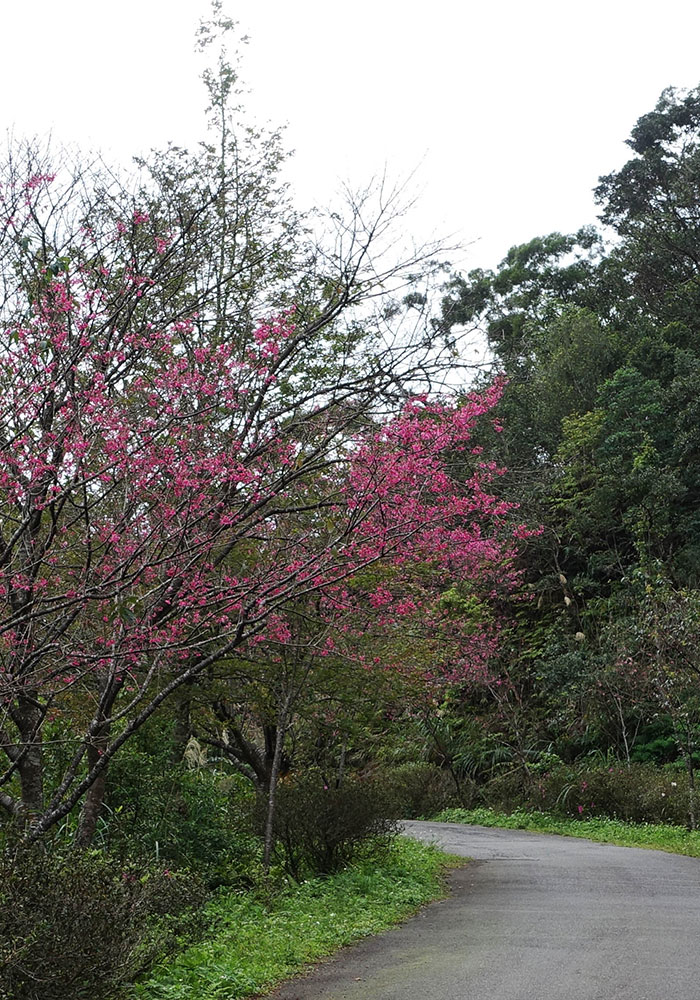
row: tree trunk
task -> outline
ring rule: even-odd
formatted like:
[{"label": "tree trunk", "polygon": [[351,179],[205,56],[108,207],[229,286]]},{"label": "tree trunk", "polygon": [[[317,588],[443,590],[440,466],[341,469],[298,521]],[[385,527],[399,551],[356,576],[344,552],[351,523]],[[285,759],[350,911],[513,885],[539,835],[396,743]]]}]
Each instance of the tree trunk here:
[{"label": "tree trunk", "polygon": [[613,695],[620,723],[621,729],[621,734],[623,742],[625,754],[626,764],[629,769],[631,765],[630,748],[626,722],[620,697],[617,695]]},{"label": "tree trunk", "polygon": [[464,791],[461,779],[457,771],[454,767],[451,761],[448,764],[448,770],[455,786],[458,799],[462,807],[469,808],[471,804],[471,801],[467,801]]},{"label": "tree trunk", "polygon": [[41,735],[42,709],[36,700],[28,698],[21,698],[19,704],[19,710],[15,718],[19,732],[22,752],[17,766],[20,781],[21,795],[21,805],[18,818],[21,826],[30,828],[35,820],[42,814],[44,803],[43,759]]},{"label": "tree trunk", "polygon": [[268,790],[267,811],[264,835],[264,846],[263,869],[265,875],[269,873],[274,836],[274,823],[278,781],[282,757],[283,746],[292,696],[288,693],[278,717],[273,757]]},{"label": "tree trunk", "polygon": [[[109,719],[123,681],[115,681],[111,676],[106,683],[94,721],[94,729],[87,747],[87,756],[88,770],[91,771],[99,762],[108,746],[112,727]],[[76,844],[81,847],[88,847],[92,843],[103,808],[107,781],[108,764],[107,763],[87,790],[81,808],[76,837]]]},{"label": "tree trunk", "polygon": [[[94,837],[99,819],[102,813],[106,788],[108,765],[98,775],[86,793],[81,809],[75,841],[78,847],[89,847]],[[92,745],[88,748],[87,756],[89,771],[98,763],[103,750],[108,745],[109,727],[105,727],[99,736],[95,737]]]}]

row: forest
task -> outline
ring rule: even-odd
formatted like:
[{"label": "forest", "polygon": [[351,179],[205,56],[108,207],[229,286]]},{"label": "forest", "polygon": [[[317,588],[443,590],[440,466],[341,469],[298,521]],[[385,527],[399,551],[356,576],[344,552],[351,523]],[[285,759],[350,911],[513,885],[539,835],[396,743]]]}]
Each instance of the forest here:
[{"label": "forest", "polygon": [[[380,179],[326,215],[298,213],[283,179],[286,154],[280,133],[248,125],[238,109],[237,72],[223,50],[206,75],[208,137],[195,152],[173,146],[136,163],[132,174],[37,141],[12,145],[0,170],[0,998],[246,996],[260,984],[220,972],[221,993],[168,978],[168,962],[191,946],[202,948],[238,913],[285,905],[306,885],[329,886],[359,865],[377,876],[383,863],[401,870],[408,908],[422,901],[396,822],[453,808],[540,812],[580,821],[596,817],[697,828],[696,770],[700,753],[700,91],[667,90],[631,130],[628,162],[598,181],[599,222],[511,247],[497,269],[455,272],[439,244],[402,251],[402,193]],[[477,368],[461,360],[475,337],[488,343],[489,363]],[[199,44],[209,46],[222,24],[203,25]]]}]

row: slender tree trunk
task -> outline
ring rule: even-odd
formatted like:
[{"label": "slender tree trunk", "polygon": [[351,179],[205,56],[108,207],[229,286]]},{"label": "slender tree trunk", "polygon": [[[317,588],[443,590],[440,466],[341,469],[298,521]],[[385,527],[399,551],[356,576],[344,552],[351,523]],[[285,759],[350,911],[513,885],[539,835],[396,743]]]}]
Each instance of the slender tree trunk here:
[{"label": "slender tree trunk", "polygon": [[[108,765],[98,775],[87,791],[82,804],[75,841],[79,847],[89,847],[94,837],[99,819],[102,813],[107,782]],[[98,763],[104,749],[108,745],[110,728],[107,724],[93,739],[93,744],[87,748],[87,763],[90,770]]]},{"label": "slender tree trunk", "polygon": [[[112,728],[110,718],[114,704],[123,682],[110,677],[106,683],[95,718],[96,725],[87,748],[87,763],[89,772],[98,764],[108,747]],[[92,843],[103,808],[109,763],[107,763],[87,790],[82,803],[76,836],[76,844],[81,847],[88,847]]]},{"label": "slender tree trunk", "polygon": [[278,781],[281,765],[283,746],[292,698],[291,692],[286,697],[278,718],[273,757],[268,792],[267,813],[264,834],[264,845],[263,868],[264,873],[268,874],[270,866],[274,837],[274,824]]},{"label": "slender tree trunk", "polygon": [[41,734],[42,710],[38,702],[31,698],[22,698],[19,702],[19,710],[15,719],[20,735],[23,753],[17,767],[20,781],[21,795],[21,806],[18,817],[21,826],[31,828],[33,821],[42,814],[44,802],[43,758]]},{"label": "slender tree trunk", "polygon": [[622,738],[623,742],[627,767],[629,768],[631,764],[630,751],[627,729],[627,727],[622,706],[621,699],[615,694],[614,699],[620,721]]},{"label": "slender tree trunk", "polygon": [[448,770],[455,786],[458,800],[464,808],[469,808],[471,804],[471,801],[467,801],[460,776],[451,762],[448,765]]}]

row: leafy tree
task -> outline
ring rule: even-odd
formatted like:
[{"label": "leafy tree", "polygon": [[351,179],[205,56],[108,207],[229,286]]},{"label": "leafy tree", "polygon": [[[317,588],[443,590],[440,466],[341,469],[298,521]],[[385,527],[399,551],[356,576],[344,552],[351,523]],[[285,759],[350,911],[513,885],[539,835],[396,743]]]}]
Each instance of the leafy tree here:
[{"label": "leafy tree", "polygon": [[635,155],[618,171],[602,177],[596,190],[597,199],[602,206],[602,221],[613,227],[623,240],[613,254],[625,269],[631,290],[641,307],[663,322],[680,321],[697,329],[697,282],[700,266],[698,247],[700,235],[700,147],[698,143],[700,124],[700,89],[683,92],[670,87],[663,92],[654,110],[638,120],[627,143]]},{"label": "leafy tree", "polygon": [[[630,579],[655,579],[659,572],[675,591],[693,594],[700,578],[698,521],[697,400],[699,395],[697,342],[699,233],[700,92],[668,89],[651,113],[640,117],[628,142],[632,158],[619,170],[601,178],[596,191],[602,220],[614,237],[609,245],[590,227],[568,236],[555,233],[511,249],[495,271],[455,275],[446,288],[440,323],[448,331],[471,325],[483,331],[493,352],[494,367],[509,379],[499,410],[504,430],[496,435],[486,428],[479,441],[510,470],[502,482],[505,497],[519,502],[525,519],[543,526],[542,534],[529,540],[521,564],[530,600],[519,607],[502,645],[504,691],[518,694],[529,741],[555,741],[565,755],[600,743],[628,756],[636,734],[659,709],[644,683],[622,684],[615,647],[615,622],[624,631],[637,615],[651,631],[643,596],[630,586]],[[496,719],[503,696],[499,690],[489,704]],[[677,704],[693,701],[687,686]]]}]

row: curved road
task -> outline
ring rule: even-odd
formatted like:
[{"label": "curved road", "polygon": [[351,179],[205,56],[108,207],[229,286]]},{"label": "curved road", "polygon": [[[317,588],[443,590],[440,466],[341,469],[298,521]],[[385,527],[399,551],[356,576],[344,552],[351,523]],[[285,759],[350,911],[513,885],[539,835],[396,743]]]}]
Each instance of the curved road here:
[{"label": "curved road", "polygon": [[427,907],[402,926],[348,948],[304,978],[286,984],[271,995],[277,1000],[700,1000],[700,860],[653,851],[599,844],[584,840],[525,832],[436,823],[408,822],[405,831],[423,840],[434,841],[452,853],[475,858],[474,863],[453,873],[451,898]]}]

